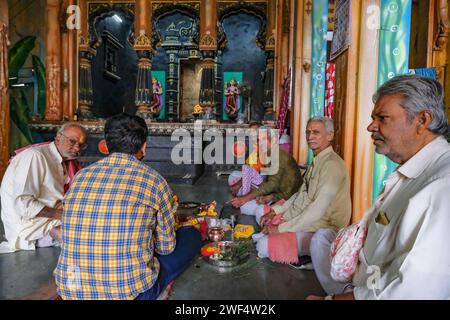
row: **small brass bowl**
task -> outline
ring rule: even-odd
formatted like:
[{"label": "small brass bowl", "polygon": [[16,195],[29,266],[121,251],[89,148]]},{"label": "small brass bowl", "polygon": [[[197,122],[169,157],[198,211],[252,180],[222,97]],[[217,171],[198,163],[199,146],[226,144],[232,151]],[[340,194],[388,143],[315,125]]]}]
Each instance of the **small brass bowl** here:
[{"label": "small brass bowl", "polygon": [[213,227],[209,229],[208,234],[209,239],[214,242],[218,242],[222,240],[224,237],[225,233],[222,227]]}]

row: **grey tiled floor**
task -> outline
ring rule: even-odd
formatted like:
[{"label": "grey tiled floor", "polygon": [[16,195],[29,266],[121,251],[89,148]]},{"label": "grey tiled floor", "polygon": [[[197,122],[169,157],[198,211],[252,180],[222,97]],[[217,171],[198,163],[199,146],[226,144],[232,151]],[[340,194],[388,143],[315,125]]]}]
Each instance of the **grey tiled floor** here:
[{"label": "grey tiled floor", "polygon": [[[210,299],[214,300],[225,299],[239,300],[252,299],[273,299],[277,300],[292,299],[303,299],[310,294],[324,295],[313,271],[296,270],[289,266],[272,263],[267,259],[257,259],[253,251],[249,260],[241,266],[231,269],[219,269],[209,264],[201,257],[195,258],[191,265],[176,281],[170,299]],[[42,248],[31,252],[23,251],[15,253],[0,255],[0,299],[20,299],[33,293],[52,282],[52,272],[56,265],[60,248]],[[173,190],[179,197],[181,201],[187,201],[208,202],[216,199],[221,211],[221,205],[231,198],[227,188],[227,176],[218,177],[211,173],[200,178],[194,186],[184,185],[172,185]],[[246,216],[238,216],[238,222],[250,224],[254,224],[254,218]],[[225,215],[237,213],[233,209],[227,206],[223,211]],[[3,234],[3,227],[0,222],[0,234]]]}]

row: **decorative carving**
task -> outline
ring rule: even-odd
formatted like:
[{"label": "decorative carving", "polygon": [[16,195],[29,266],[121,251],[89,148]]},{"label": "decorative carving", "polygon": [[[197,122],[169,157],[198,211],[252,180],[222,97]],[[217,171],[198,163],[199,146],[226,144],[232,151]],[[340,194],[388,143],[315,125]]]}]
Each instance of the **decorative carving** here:
[{"label": "decorative carving", "polygon": [[[96,29],[97,24],[103,19],[107,17],[111,16],[118,12],[122,13],[125,17],[131,21],[134,21],[135,13],[135,2],[131,3],[127,2],[123,3],[113,2],[107,3],[89,3],[88,8],[89,16],[88,14],[89,25],[89,29],[90,43],[91,47],[95,49],[101,45],[101,38]],[[128,40],[131,46],[134,44],[134,33],[131,32]]]},{"label": "decorative carving", "polygon": [[310,15],[312,11],[312,1],[308,0],[305,4],[305,10],[308,16],[309,15]]},{"label": "decorative carving", "polygon": [[166,2],[162,2],[152,1],[152,12],[154,12],[161,9],[163,10],[169,5],[174,6],[178,6],[186,8],[186,7],[190,7],[195,10],[199,12],[200,8],[200,5],[198,1],[187,2],[179,3],[176,1],[175,1],[171,4]]},{"label": "decorative carving", "polygon": [[[149,118],[146,122],[149,130],[149,134],[156,135],[171,135],[174,130],[181,129],[185,129],[192,133],[194,132],[195,124],[193,123],[162,123],[152,122]],[[202,125],[203,130],[211,129],[224,133],[230,129],[244,129],[248,128],[248,124],[214,123],[204,121]],[[46,122],[35,122],[29,125],[33,131],[44,133],[55,132],[59,129],[60,125]],[[91,134],[103,134],[105,121],[96,120],[98,121],[85,121],[81,124],[86,128],[87,132]],[[271,123],[266,123],[267,127],[273,128],[275,124]]]},{"label": "decorative carving", "polygon": [[284,1],[283,4],[283,12],[282,25],[282,29],[283,33],[289,33],[290,31],[290,2],[288,1]]},{"label": "decorative carving", "polygon": [[436,37],[434,48],[435,51],[441,51],[445,50],[450,32],[450,22],[449,18],[448,5],[446,0],[439,0],[439,31]]},{"label": "decorative carving", "polygon": [[266,33],[267,19],[266,14],[267,10],[267,6],[266,2],[255,2],[249,3],[241,1],[237,3],[230,3],[226,2],[218,4],[218,21],[221,25],[218,29],[218,45],[219,49],[223,49],[226,44],[226,36],[223,27],[223,20],[227,17],[234,14],[242,12],[256,16],[261,22],[260,29],[256,37],[256,43],[260,48],[264,50],[266,45]]},{"label": "decorative carving", "polygon": [[158,24],[160,19],[164,17],[173,13],[181,13],[186,15],[193,19],[194,21],[192,26],[184,31],[180,27],[179,32],[189,32],[193,43],[198,45],[199,41],[198,37],[199,23],[200,19],[199,16],[199,12],[200,8],[199,3],[174,3],[152,2],[152,28],[154,32],[152,36],[152,47],[157,48],[161,46],[163,41],[161,33],[157,30],[159,30]]},{"label": "decorative carving", "polygon": [[60,75],[61,71],[59,66],[53,63],[48,69],[48,74],[47,72],[48,77],[47,82],[48,82],[48,86],[46,94],[47,94],[47,104],[45,112],[45,120],[56,121],[60,120],[60,116],[61,112],[60,107],[60,98],[59,93],[58,84],[60,80]]},{"label": "decorative carving", "polygon": [[274,50],[275,46],[275,35],[273,34],[267,39],[266,46],[266,50]]},{"label": "decorative carving", "polygon": [[216,39],[209,34],[207,34],[203,36],[200,42],[200,46],[213,47],[217,46],[217,42]]},{"label": "decorative carving", "polygon": [[9,111],[9,96],[8,92],[9,88],[8,81],[8,60],[7,56],[8,52],[7,48],[8,44],[8,29],[6,25],[0,23],[0,180],[3,174],[5,168],[6,170],[7,163],[9,156],[9,124],[10,120]]},{"label": "decorative carving", "polygon": [[150,46],[150,38],[144,33],[142,33],[136,38],[135,43],[135,47],[138,46]]},{"label": "decorative carving", "polygon": [[302,66],[305,72],[308,73],[309,73],[311,66],[309,63],[305,62]]}]

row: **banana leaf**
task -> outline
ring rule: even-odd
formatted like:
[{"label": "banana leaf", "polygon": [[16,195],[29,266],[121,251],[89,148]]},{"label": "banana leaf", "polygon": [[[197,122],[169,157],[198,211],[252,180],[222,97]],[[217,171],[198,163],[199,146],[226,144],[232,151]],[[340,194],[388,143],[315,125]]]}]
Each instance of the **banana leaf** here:
[{"label": "banana leaf", "polygon": [[15,127],[20,131],[21,135],[17,134],[16,136],[20,138],[17,142],[14,139],[11,135],[11,144],[17,144],[22,145],[18,148],[25,146],[29,144],[33,141],[31,132],[29,128],[28,124],[30,120],[30,109],[28,105],[24,91],[20,90],[18,99],[11,95],[10,100],[11,126],[14,122]]},{"label": "banana leaf", "polygon": [[[33,49],[35,45],[36,36],[26,36],[20,40],[9,50],[8,55],[9,73],[9,77],[17,77],[19,71],[23,66],[27,60],[28,56]],[[11,82],[14,83],[14,78]]]},{"label": "banana leaf", "polygon": [[45,73],[45,67],[38,56],[34,55],[32,55],[32,60],[33,68],[34,68],[37,80],[38,88],[38,113],[42,116],[44,116],[45,110],[46,100],[46,87],[45,80],[46,82]]},{"label": "banana leaf", "polygon": [[10,131],[10,154],[14,154],[14,151],[30,144],[31,144],[31,142],[22,132],[17,126],[14,121],[11,120]]}]

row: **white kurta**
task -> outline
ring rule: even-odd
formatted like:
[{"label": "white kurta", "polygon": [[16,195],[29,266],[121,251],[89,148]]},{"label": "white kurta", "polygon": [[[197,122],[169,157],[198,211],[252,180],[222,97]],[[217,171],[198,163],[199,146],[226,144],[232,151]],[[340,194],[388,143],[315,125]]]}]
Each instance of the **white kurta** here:
[{"label": "white kurta", "polygon": [[0,253],[11,252],[18,250],[34,250],[36,240],[42,238],[54,227],[60,224],[60,220],[36,217],[45,206],[53,208],[63,200],[64,194],[64,184],[68,182],[68,178],[63,166],[63,160],[56,147],[54,142],[49,144],[31,148],[24,151],[13,158],[5,173],[0,187],[1,209],[1,216],[5,230],[5,234],[7,241],[0,244]]},{"label": "white kurta", "polygon": [[[450,240],[450,146],[444,138],[439,137],[427,145],[391,175],[394,185],[391,190],[379,204],[369,222],[367,238],[360,254],[360,262],[353,279],[355,299],[450,299],[450,251],[448,247]],[[375,219],[380,212],[384,212],[390,222]],[[376,281],[375,291],[367,282]]]}]

